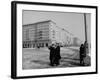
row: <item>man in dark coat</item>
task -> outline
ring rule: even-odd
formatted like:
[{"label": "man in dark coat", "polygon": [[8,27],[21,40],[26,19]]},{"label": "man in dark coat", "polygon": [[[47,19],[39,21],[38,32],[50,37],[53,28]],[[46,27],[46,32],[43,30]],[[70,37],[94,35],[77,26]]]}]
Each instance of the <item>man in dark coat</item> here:
[{"label": "man in dark coat", "polygon": [[84,56],[85,58],[84,46],[85,45],[81,44],[80,49],[80,65],[84,65]]},{"label": "man in dark coat", "polygon": [[60,54],[60,48],[59,43],[56,43],[56,47],[55,58],[56,56],[55,60],[55,64],[58,65],[60,64],[61,55]]},{"label": "man in dark coat", "polygon": [[49,57],[50,61],[50,65],[53,66],[54,66],[55,56],[55,45],[53,44],[49,47],[48,47],[50,51],[50,56]]}]

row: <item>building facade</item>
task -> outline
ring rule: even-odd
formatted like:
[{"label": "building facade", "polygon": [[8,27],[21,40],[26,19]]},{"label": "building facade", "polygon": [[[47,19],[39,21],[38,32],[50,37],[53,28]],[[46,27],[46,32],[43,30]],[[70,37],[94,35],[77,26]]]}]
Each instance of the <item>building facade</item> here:
[{"label": "building facade", "polygon": [[50,20],[46,20],[48,21],[44,21],[31,24],[23,25],[23,34],[22,32],[23,38],[23,48],[29,48],[42,47],[46,47],[50,44],[54,43],[55,42],[59,43],[64,46],[68,46],[73,44],[73,37],[69,32],[64,29],[61,28],[56,25],[56,23]]}]

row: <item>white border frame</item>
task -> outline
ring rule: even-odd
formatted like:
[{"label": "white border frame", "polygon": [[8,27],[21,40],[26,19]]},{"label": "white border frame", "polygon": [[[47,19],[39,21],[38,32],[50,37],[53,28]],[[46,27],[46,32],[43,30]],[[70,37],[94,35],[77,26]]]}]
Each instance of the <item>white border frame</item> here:
[{"label": "white border frame", "polygon": [[[95,33],[96,29],[96,9],[92,8],[94,9],[90,8],[85,8],[79,7],[81,8],[77,7],[79,8],[75,7],[65,7],[55,6],[39,5],[33,5],[21,4],[17,4],[17,54],[16,52],[17,56],[17,75],[18,77],[23,76],[31,76],[46,75],[61,74],[62,74],[66,73],[64,74],[76,73],[80,73],[91,72],[95,72],[96,70],[96,44],[95,46],[96,42],[96,31]],[[53,11],[69,12],[73,12],[86,13],[91,13],[91,66],[87,67],[77,67],[61,68],[57,69],[59,68],[51,69],[52,68],[48,69],[40,69],[24,70],[22,68],[22,12],[23,8],[25,10],[34,10]]]}]

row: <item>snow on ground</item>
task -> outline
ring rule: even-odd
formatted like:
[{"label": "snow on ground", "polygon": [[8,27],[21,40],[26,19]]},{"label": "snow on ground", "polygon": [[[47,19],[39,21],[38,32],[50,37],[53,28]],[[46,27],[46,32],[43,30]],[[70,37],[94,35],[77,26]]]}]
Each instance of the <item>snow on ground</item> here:
[{"label": "snow on ground", "polygon": [[[73,67],[80,66],[79,61],[79,48],[77,47],[78,48],[74,47],[68,47],[66,48],[61,48],[61,52],[59,53],[61,53],[61,57],[62,57],[60,61],[60,65],[59,66],[55,66],[53,67],[49,65],[49,61],[50,63],[49,58],[49,54],[50,50],[49,52],[48,48],[39,48],[41,49],[33,48],[35,49],[31,48],[30,49],[28,48],[23,48],[23,51],[22,56],[23,54],[22,62],[23,64],[22,65],[23,69],[37,69],[48,68],[63,67]],[[90,58],[88,56],[86,61],[86,63],[88,59],[88,64],[90,62]]]}]

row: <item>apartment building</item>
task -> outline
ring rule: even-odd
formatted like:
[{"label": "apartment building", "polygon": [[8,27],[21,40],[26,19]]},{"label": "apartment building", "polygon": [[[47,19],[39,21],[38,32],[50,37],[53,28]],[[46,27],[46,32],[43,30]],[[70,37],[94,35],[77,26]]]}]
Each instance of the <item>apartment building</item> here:
[{"label": "apartment building", "polygon": [[59,43],[64,46],[72,45],[73,43],[73,35],[64,29],[60,27],[57,26],[56,23],[50,20],[46,20],[48,21],[35,22],[37,23],[23,25],[23,48],[29,48],[42,47],[46,47],[50,44],[54,43],[55,42]]}]

